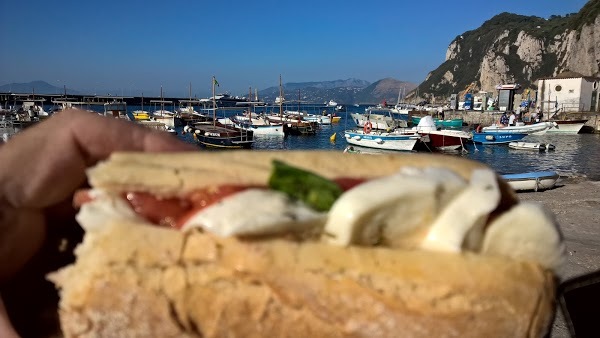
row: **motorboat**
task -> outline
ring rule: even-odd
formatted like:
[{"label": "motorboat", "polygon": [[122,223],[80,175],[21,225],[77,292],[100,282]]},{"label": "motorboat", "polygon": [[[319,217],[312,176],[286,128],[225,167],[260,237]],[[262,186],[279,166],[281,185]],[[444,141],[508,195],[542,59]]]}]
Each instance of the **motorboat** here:
[{"label": "motorboat", "polygon": [[523,122],[519,122],[514,126],[505,126],[496,124],[482,128],[481,131],[487,133],[504,133],[502,134],[510,133],[529,134],[533,134],[540,135],[546,133],[549,129],[553,128],[558,124],[555,122],[540,122],[533,124],[524,124]]},{"label": "motorboat", "polygon": [[518,141],[516,142],[511,142],[507,145],[513,149],[524,150],[545,151],[550,151],[555,150],[555,146],[553,144],[549,144],[537,142],[526,142]]},{"label": "motorboat", "polygon": [[511,142],[518,141],[522,139],[528,135],[527,133],[505,132],[507,133],[497,132],[474,132],[472,138],[473,142],[482,144],[486,145],[501,144],[506,144]]},{"label": "motorboat", "polygon": [[446,151],[457,150],[464,147],[465,144],[471,140],[473,134],[460,130],[446,130],[442,129],[438,130],[433,118],[430,116],[425,116],[420,120],[418,126],[411,128],[424,136],[428,136],[430,145],[437,150]]},{"label": "motorboat", "polygon": [[327,104],[327,106],[332,107],[337,107],[338,105],[338,103],[333,100],[330,100]]},{"label": "motorboat", "polygon": [[553,120],[553,122],[557,124],[555,127],[548,130],[547,133],[558,134],[578,134],[584,126],[587,121],[588,120],[583,119],[579,120]]},{"label": "motorboat", "polygon": [[407,128],[408,126],[407,120],[398,114],[393,113],[391,109],[371,107],[366,109],[364,114],[360,113],[351,113],[350,115],[355,123],[359,127],[364,127],[367,122],[371,122],[372,129],[385,130],[392,130],[396,128]]},{"label": "motorboat", "polygon": [[554,188],[560,176],[556,171],[540,171],[538,172],[531,172],[516,174],[505,174],[500,176],[515,190],[518,191],[536,191]]},{"label": "motorboat", "polygon": [[263,116],[251,116],[237,115],[230,118],[219,119],[218,122],[222,124],[235,126],[235,127],[253,132],[255,136],[259,135],[263,135],[284,136],[283,124],[278,124],[272,123],[267,119]]},{"label": "motorboat", "polygon": [[143,126],[144,126],[151,129],[169,133],[173,135],[177,135],[177,131],[174,128],[166,126],[164,123],[156,121],[146,120],[137,120],[136,122]]},{"label": "motorboat", "polygon": [[413,151],[417,143],[421,140],[422,136],[415,131],[409,131],[397,130],[389,132],[381,131],[371,131],[360,129],[354,130],[346,130],[344,134],[347,143],[353,145],[371,148],[401,151]]},{"label": "motorboat", "polygon": [[[462,118],[454,119],[449,119],[441,120],[436,118],[432,119],[437,127],[456,128],[461,128],[463,124],[463,120]],[[429,115],[425,116],[413,116],[411,117],[413,124],[419,124],[422,118],[429,116]]]}]

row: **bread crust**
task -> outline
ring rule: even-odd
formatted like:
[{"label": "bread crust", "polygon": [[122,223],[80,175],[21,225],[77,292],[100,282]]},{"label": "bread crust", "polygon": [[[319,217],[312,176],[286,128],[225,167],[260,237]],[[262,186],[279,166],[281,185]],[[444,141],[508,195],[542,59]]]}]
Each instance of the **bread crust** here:
[{"label": "bread crust", "polygon": [[[134,223],[115,222],[85,235],[84,242],[76,249],[77,262],[48,276],[62,293],[59,308],[62,330],[66,337],[395,337],[540,337],[547,332],[553,314],[555,285],[553,273],[533,263],[468,253],[452,254],[370,247],[338,247],[314,241],[301,242],[272,238],[252,239],[222,238],[198,231],[185,233],[169,229]],[[397,155],[357,156],[331,152],[241,152],[158,155],[119,153],[88,172],[92,187],[120,191],[135,190],[167,195],[185,194],[200,187],[223,184],[264,184],[270,175],[272,159],[280,159],[290,164],[316,172],[326,177],[376,177],[393,173],[404,166],[449,168],[468,180],[473,169],[487,167],[479,163],[442,155]],[[517,202],[516,194],[499,178],[505,208]]]},{"label": "bread crust", "polygon": [[395,337],[400,331],[403,337],[538,337],[545,333],[551,320],[555,286],[552,274],[531,263],[473,254],[452,254],[360,247],[338,247],[316,242],[297,243],[280,239],[245,240],[218,237],[199,232],[186,233],[140,224],[111,223],[99,233],[88,233],[83,245],[77,250],[78,262],[53,274],[51,278],[61,289],[60,313],[62,329],[66,337],[148,337]]}]

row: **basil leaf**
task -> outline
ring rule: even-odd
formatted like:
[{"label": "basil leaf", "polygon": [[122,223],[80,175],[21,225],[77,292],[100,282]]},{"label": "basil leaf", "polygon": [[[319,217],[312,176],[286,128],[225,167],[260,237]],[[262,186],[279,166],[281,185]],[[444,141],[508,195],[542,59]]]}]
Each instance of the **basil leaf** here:
[{"label": "basil leaf", "polygon": [[333,181],[306,170],[291,166],[279,160],[273,160],[273,171],[268,183],[271,189],[283,192],[291,197],[302,201],[312,208],[318,211],[328,211],[336,200],[343,192],[340,186]]}]

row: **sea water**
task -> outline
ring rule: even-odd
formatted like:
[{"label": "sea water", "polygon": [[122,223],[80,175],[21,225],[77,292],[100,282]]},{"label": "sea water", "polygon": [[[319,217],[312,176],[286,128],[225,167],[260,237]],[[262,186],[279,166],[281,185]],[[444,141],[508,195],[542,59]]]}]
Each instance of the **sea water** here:
[{"label": "sea water", "polygon": [[[458,156],[483,162],[502,174],[552,170],[559,172],[560,176],[577,177],[586,177],[592,180],[600,180],[600,134],[581,134],[573,135],[550,134],[541,136],[530,135],[522,140],[526,142],[537,142],[553,144],[556,148],[552,151],[544,152],[529,150],[514,150],[505,145],[486,145],[468,144],[464,151],[446,153],[450,156]],[[323,150],[342,151],[348,146],[343,135],[345,130],[356,128],[355,124],[351,118],[349,113],[356,112],[364,113],[366,106],[347,106],[347,112],[334,112],[342,117],[339,123],[321,126],[314,135],[288,136],[284,137],[276,136],[255,136],[255,142],[252,148],[262,150]],[[307,105],[299,108],[310,113],[321,114],[324,110],[328,113],[334,113],[333,107]],[[243,110],[227,110],[218,112],[218,117],[230,116],[241,113]],[[178,128],[178,137],[187,142],[194,143],[192,136],[182,134],[182,128]],[[278,111],[278,107],[270,107],[264,108],[256,107],[267,112]],[[292,105],[286,109],[298,110],[297,106]],[[128,110],[132,111],[140,107],[128,107]],[[329,139],[335,134],[335,142]],[[361,149],[365,151],[374,151],[367,149]]]}]

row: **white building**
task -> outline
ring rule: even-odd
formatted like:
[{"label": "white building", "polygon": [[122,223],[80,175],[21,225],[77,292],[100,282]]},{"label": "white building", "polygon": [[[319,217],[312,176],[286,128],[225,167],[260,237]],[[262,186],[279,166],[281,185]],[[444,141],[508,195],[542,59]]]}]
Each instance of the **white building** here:
[{"label": "white building", "polygon": [[598,86],[600,82],[600,78],[588,76],[584,76],[576,72],[567,71],[551,78],[542,78],[538,80],[537,105],[544,113],[559,111],[560,112],[580,112],[599,111],[599,103]]}]

